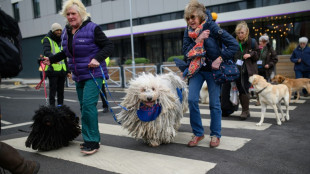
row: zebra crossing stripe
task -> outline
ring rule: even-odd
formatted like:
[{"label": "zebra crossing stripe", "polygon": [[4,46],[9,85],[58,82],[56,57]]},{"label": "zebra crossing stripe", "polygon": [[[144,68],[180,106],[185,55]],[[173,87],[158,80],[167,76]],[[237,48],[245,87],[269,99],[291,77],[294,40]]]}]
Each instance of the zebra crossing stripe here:
[{"label": "zebra crossing stripe", "polygon": [[[270,112],[266,112],[265,114],[265,118],[276,118],[274,111],[273,110]],[[256,117],[260,118],[261,116],[261,112],[250,111],[251,118],[252,117]],[[210,114],[210,110],[208,109],[200,109],[200,113],[203,114]],[[239,117],[241,113],[241,111],[235,111],[234,113],[229,116],[235,116]],[[283,110],[284,114],[285,116],[286,114],[286,110]],[[281,117],[281,113],[279,110],[278,112]],[[222,120],[222,122],[225,121],[227,120]]]},{"label": "zebra crossing stripe", "polygon": [[[219,149],[231,151],[235,151],[242,147],[248,142],[252,139],[234,137],[230,137],[222,136],[221,139],[221,145],[216,149]],[[99,129],[100,133],[117,136],[127,137],[131,137],[128,132],[128,131],[122,128],[121,126],[117,125],[113,125],[109,124],[99,123]],[[174,142],[175,143],[187,145],[188,141],[191,139],[192,133],[184,132],[178,132]],[[209,147],[210,140],[209,135],[205,135],[206,138],[198,144],[198,146],[203,147]]]},{"label": "zebra crossing stripe", "polygon": [[2,125],[3,124],[5,124],[8,125],[13,123],[7,121],[1,120]]},{"label": "zebra crossing stripe", "polygon": [[[256,126],[256,123],[252,122],[242,121],[223,120],[222,121],[222,128],[242,129],[259,130],[264,130],[270,127],[272,124],[267,123],[263,123],[263,125],[261,126]],[[190,124],[190,119],[187,117],[183,117],[181,121],[182,124]],[[205,126],[209,126],[210,124],[210,119],[202,119],[202,124]],[[251,115],[252,117],[252,114]]]},{"label": "zebra crossing stripe", "polygon": [[[249,108],[252,109],[261,109],[261,106],[249,105]],[[289,110],[295,110],[297,106],[289,106]],[[271,106],[267,106],[267,110],[273,111],[273,108]],[[209,107],[209,104],[199,104],[199,106],[204,106]],[[286,108],[283,104],[281,107],[284,111]],[[242,108],[240,104],[239,106],[240,110]]]},{"label": "zebra crossing stripe", "polygon": [[2,127],[2,129],[7,129],[17,127],[28,125],[32,124],[34,122],[30,121],[32,122],[27,122],[16,124],[14,124],[7,126]]},{"label": "zebra crossing stripe", "polygon": [[69,146],[61,148],[57,150],[52,151],[42,152],[35,151],[30,148],[26,148],[24,144],[27,137],[20,138],[12,139],[3,141],[17,149],[24,151],[36,153],[49,157],[70,161],[93,167],[107,171],[124,174],[134,174],[141,173],[156,174],[160,173],[169,174],[186,174],[191,173],[200,174],[204,174],[216,166],[216,163],[207,162],[203,161],[160,154],[145,152],[114,147],[102,145],[101,144],[100,149],[95,155],[86,156],[80,153],[79,144],[80,142],[71,142]]},{"label": "zebra crossing stripe", "polygon": [[[301,100],[301,99],[297,101],[292,98],[291,97],[290,103],[295,103],[302,104],[306,102],[306,100]],[[250,102],[255,102],[258,100],[254,99],[250,99]]]},{"label": "zebra crossing stripe", "polygon": [[[266,112],[264,115],[265,118],[274,118],[275,120],[276,116],[275,114],[272,109],[272,113],[270,112]],[[250,112],[251,117],[256,117],[260,118],[261,116],[261,112],[257,112],[251,111]],[[239,117],[241,113],[241,111],[237,111],[235,112],[230,116],[237,116]],[[278,113],[281,119],[282,116],[280,111],[278,111]],[[286,110],[283,110],[284,115],[286,115]]]}]

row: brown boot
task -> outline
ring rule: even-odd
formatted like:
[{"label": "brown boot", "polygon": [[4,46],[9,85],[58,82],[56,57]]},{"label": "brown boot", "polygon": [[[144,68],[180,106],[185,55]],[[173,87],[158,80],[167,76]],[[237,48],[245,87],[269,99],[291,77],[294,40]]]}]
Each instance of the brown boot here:
[{"label": "brown boot", "polygon": [[242,108],[242,112],[240,116],[241,121],[242,120],[246,120],[249,116],[250,118],[249,105],[249,97],[245,94],[240,94],[239,97]]},{"label": "brown boot", "polygon": [[17,150],[7,144],[0,142],[0,167],[4,168],[4,169],[9,171],[13,174],[37,174],[40,168],[40,164],[38,162],[26,160],[19,154]]}]

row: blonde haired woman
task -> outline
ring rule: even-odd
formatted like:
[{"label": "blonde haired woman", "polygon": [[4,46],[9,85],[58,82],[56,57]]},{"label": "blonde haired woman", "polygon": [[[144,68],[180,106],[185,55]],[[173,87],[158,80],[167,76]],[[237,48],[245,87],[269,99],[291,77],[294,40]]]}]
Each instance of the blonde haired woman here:
[{"label": "blonde haired woman", "polygon": [[251,116],[250,115],[249,106],[249,95],[248,95],[251,84],[249,82],[249,77],[253,75],[258,73],[257,64],[258,57],[257,53],[258,47],[257,42],[249,36],[249,29],[246,22],[245,21],[241,21],[235,28],[236,38],[239,44],[239,49],[235,55],[234,58],[236,63],[239,68],[240,72],[240,77],[236,80],[236,84],[239,91],[239,97],[242,108],[242,112],[239,119],[244,120]]},{"label": "blonde haired woman", "polygon": [[99,92],[96,83],[101,85],[103,80],[103,76],[99,66],[103,67],[105,78],[108,79],[108,74],[106,66],[105,59],[111,55],[113,51],[113,44],[105,35],[99,26],[90,20],[90,14],[86,12],[86,8],[80,0],[69,0],[64,3],[61,13],[67,19],[67,24],[62,34],[62,45],[63,49],[60,53],[45,59],[46,64],[57,62],[68,57],[68,66],[73,75],[72,77],[76,84],[76,90],[80,104],[82,128],[82,134],[84,142],[81,146],[81,152],[87,154],[93,154],[99,150],[100,135],[98,127],[98,116],[97,105]]}]

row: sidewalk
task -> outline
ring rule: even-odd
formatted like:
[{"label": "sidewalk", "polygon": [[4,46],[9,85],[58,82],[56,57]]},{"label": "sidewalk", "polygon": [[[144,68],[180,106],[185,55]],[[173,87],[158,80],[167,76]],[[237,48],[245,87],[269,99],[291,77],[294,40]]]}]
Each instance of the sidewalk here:
[{"label": "sidewalk", "polygon": [[[38,78],[9,78],[5,79],[1,79],[1,85],[11,85],[24,87],[27,86],[33,88],[40,82],[40,79]],[[109,87],[109,90],[114,91],[122,91],[126,88],[113,87]],[[69,87],[65,87],[68,88],[74,88],[75,90],[75,86],[74,84],[70,84]],[[48,88],[48,84],[49,80],[47,78],[46,80],[46,85]],[[43,87],[43,84],[40,86]]]},{"label": "sidewalk", "polygon": [[37,85],[40,81],[40,79],[38,78],[30,78],[28,79],[24,78],[26,79],[22,78],[8,78],[6,79],[1,79],[1,84],[14,85]]}]

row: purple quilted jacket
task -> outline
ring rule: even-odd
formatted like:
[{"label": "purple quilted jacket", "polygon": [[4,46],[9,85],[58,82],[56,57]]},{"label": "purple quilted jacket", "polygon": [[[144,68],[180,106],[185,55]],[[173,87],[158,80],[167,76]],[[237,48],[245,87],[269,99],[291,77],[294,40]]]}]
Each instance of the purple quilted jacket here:
[{"label": "purple quilted jacket", "polygon": [[[89,79],[91,79],[90,70],[96,79],[102,77],[102,73],[100,67],[88,69],[88,65],[90,62],[100,50],[100,49],[95,43],[94,35],[94,31],[97,26],[97,24],[90,22],[81,28],[74,34],[72,42],[72,55],[68,49],[68,37],[66,29],[62,35],[63,40],[62,42],[62,46],[65,53],[68,58],[68,66],[70,70],[73,74],[73,80],[77,82]],[[105,60],[100,63],[104,73],[106,79],[109,78],[107,70]]]}]

